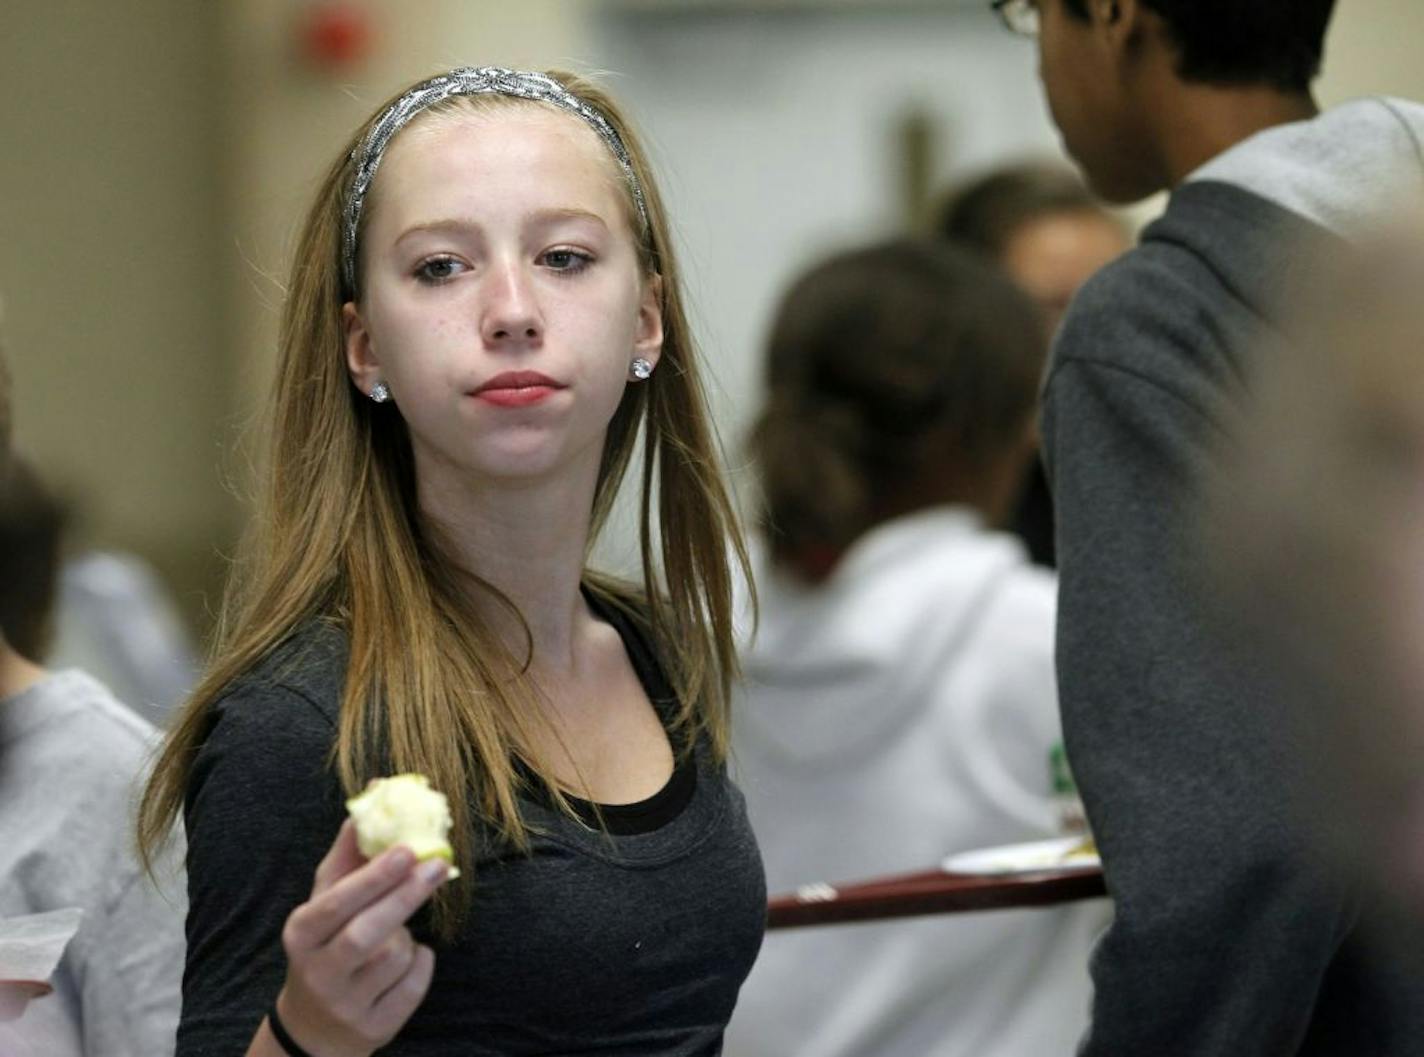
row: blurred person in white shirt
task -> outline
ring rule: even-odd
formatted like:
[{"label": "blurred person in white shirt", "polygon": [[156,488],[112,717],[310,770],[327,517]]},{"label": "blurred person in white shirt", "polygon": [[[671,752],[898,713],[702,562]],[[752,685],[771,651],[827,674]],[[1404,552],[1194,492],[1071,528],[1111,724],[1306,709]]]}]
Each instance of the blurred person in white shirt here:
[{"label": "blurred person in white shirt", "polygon": [[[813,268],[786,293],[772,330],[767,357],[768,398],[750,443],[764,495],[763,536],[755,558],[761,625],[743,653],[744,674],[734,729],[734,762],[759,839],[771,892],[934,867],[950,851],[1052,836],[1058,832],[1049,760],[1060,739],[1053,661],[1055,585],[1052,573],[1032,565],[1018,539],[999,529],[1034,451],[1033,419],[1047,336],[1032,301],[988,264],[941,243],[903,241],[847,253]],[[1089,997],[1086,962],[1092,937],[1107,918],[1105,902],[1052,910],[1007,911],[769,934],[726,1036],[728,1057],[953,1057],[1031,1057],[1068,1050],[1086,1025]]]}]

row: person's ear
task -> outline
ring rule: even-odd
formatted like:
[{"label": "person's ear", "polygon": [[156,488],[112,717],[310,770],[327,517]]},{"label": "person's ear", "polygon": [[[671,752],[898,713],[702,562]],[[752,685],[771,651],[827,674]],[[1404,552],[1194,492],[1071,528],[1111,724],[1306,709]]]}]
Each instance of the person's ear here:
[{"label": "person's ear", "polygon": [[1123,0],[1089,0],[1089,9],[1091,20],[1099,26],[1110,26],[1120,21],[1123,16],[1125,4]]},{"label": "person's ear", "polygon": [[1100,42],[1122,70],[1123,76],[1128,76],[1137,70],[1149,41],[1159,41],[1163,36],[1163,21],[1140,0],[1088,0],[1091,23]]},{"label": "person's ear", "polygon": [[1139,30],[1143,11],[1142,4],[1137,0],[1088,0],[1092,23],[1111,40],[1120,45],[1132,39]]},{"label": "person's ear", "polygon": [[360,310],[354,302],[346,302],[342,308],[343,344],[349,374],[355,386],[363,393],[370,396],[377,383],[382,381],[381,368],[370,332]]},{"label": "person's ear", "polygon": [[663,279],[657,274],[648,277],[643,281],[634,344],[634,352],[636,356],[648,361],[652,366],[656,366],[661,354],[664,335],[663,328],[662,299]]}]

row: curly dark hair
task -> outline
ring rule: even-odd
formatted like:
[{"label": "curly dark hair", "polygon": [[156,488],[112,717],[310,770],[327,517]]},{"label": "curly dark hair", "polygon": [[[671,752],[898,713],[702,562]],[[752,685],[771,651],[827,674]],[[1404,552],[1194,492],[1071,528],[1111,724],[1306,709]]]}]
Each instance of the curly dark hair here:
[{"label": "curly dark hair", "polygon": [[[1218,84],[1266,84],[1288,92],[1305,92],[1320,69],[1326,31],[1336,0],[1142,0],[1143,4],[1164,19],[1180,54],[1178,72],[1184,79]],[[1088,18],[1087,0],[1063,0],[1066,9],[1079,18]]]}]

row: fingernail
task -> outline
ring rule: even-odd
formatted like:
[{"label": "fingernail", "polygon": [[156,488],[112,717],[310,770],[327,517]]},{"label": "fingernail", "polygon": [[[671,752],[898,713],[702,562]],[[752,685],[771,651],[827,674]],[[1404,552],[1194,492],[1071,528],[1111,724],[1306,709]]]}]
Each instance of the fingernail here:
[{"label": "fingernail", "polygon": [[418,875],[421,881],[433,885],[445,879],[448,868],[446,863],[440,859],[432,859],[421,864],[418,869]]},{"label": "fingernail", "polygon": [[397,846],[389,851],[389,865],[394,873],[404,873],[415,863],[415,855],[406,846]]}]

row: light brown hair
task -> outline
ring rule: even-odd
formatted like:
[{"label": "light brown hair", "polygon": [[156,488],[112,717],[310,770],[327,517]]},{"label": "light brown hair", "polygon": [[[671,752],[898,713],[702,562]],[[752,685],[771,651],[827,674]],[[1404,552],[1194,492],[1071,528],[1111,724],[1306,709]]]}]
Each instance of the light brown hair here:
[{"label": "light brown hair", "polygon": [[[465,878],[435,896],[435,925],[442,936],[451,937],[469,906],[473,833],[478,825],[517,847],[527,847],[528,833],[518,805],[518,759],[564,804],[552,771],[533,748],[542,705],[522,675],[530,659],[506,648],[470,602],[471,580],[500,598],[498,591],[457,567],[416,506],[413,459],[404,420],[367,400],[351,383],[343,353],[341,258],[342,213],[352,176],[351,149],[365,137],[375,114],[341,151],[321,185],[300,238],[283,316],[264,488],[241,564],[230,581],[211,665],[168,737],[141,805],[138,840],[145,857],[153,855],[182,809],[192,767],[222,693],[308,620],[335,621],[349,637],[350,651],[333,764],[348,795],[385,770],[422,772],[449,797],[454,824],[451,839]],[[590,545],[605,521],[642,431],[640,540],[644,583],[641,589],[586,571],[584,588],[633,618],[650,634],[680,701],[675,744],[686,746],[705,735],[720,760],[728,747],[728,693],[734,673],[731,553],[746,568],[745,550],[720,467],[664,208],[643,149],[609,95],[575,75],[550,70],[550,75],[601,112],[622,138],[645,197],[648,225],[641,231],[630,195],[627,207],[644,275],[661,277],[663,340],[659,369],[649,381],[629,387],[609,426],[594,499]],[[543,104],[483,95],[451,99],[427,112]],[[379,178],[362,223],[379,204]]]}]

